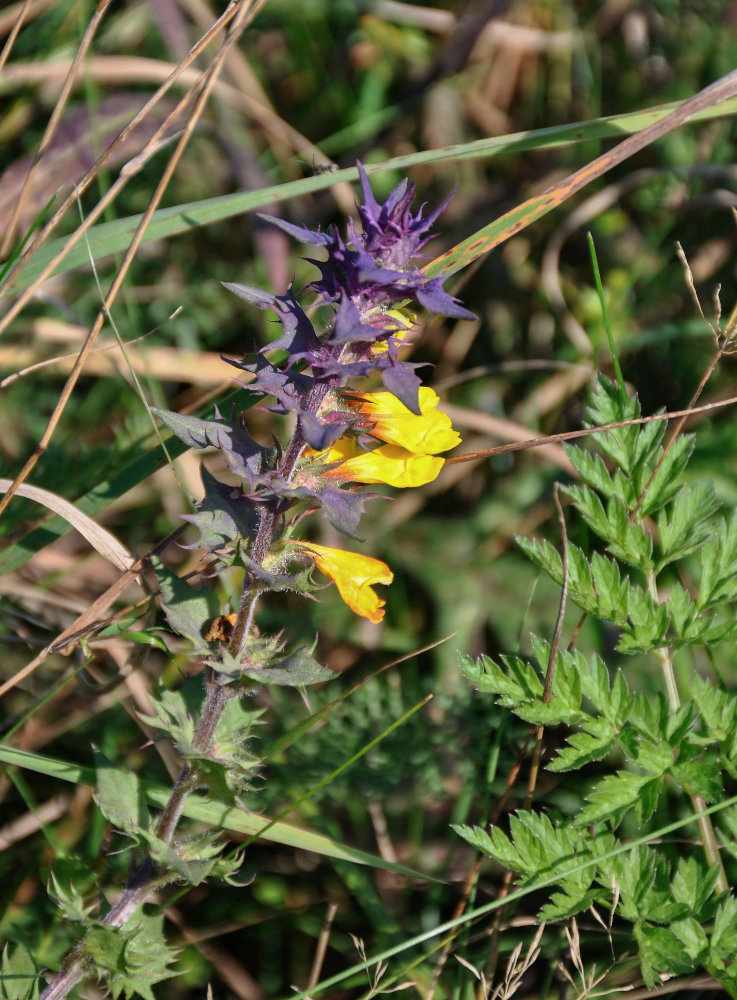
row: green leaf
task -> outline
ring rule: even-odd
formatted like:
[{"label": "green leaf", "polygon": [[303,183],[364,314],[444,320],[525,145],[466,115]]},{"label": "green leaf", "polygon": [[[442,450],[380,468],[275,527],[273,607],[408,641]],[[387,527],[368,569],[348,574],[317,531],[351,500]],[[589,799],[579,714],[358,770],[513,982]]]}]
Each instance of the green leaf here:
[{"label": "green leaf", "polygon": [[[580,716],[581,694],[581,684],[579,674],[579,665],[585,661],[580,654],[558,649],[554,660],[550,707],[557,713],[561,713],[561,721],[572,723]],[[534,634],[530,637],[540,673],[547,672],[551,649],[549,643]]]},{"label": "green leaf", "polygon": [[602,659],[597,654],[593,654],[585,663],[583,669],[579,671],[583,695],[590,700],[594,707],[602,714],[606,711],[610,700],[610,683],[608,671]]},{"label": "green leaf", "polygon": [[716,959],[711,955],[708,960],[704,962],[704,967],[723,988],[727,995],[735,1000],[737,1000],[737,965],[733,962],[729,964],[720,959]]},{"label": "green leaf", "polygon": [[688,554],[700,547],[713,531],[710,519],[718,505],[713,484],[709,479],[699,483],[693,488],[684,486],[679,490],[671,506],[661,511],[656,520],[658,528],[660,544],[660,556],[656,567],[658,572],[667,564]]},{"label": "green leaf", "polygon": [[574,818],[575,825],[581,827],[607,820],[617,823],[626,812],[637,804],[641,791],[650,779],[628,772],[619,772],[604,777],[592,790],[588,797],[588,803]]},{"label": "green leaf", "polygon": [[597,495],[587,487],[566,487],[565,491],[592,530],[607,543],[608,550],[617,558],[631,565],[644,570],[649,570],[652,566],[652,539],[637,522],[630,522],[624,503],[618,496],[609,496],[605,509]]},{"label": "green leaf", "polygon": [[615,727],[620,728],[628,721],[634,700],[634,696],[629,691],[623,672],[619,670],[616,674],[611,688],[609,705],[604,706],[603,714]]},{"label": "green leaf", "polygon": [[222,801],[232,803],[237,795],[250,788],[258,772],[261,760],[250,751],[253,725],[262,713],[249,707],[247,698],[243,695],[231,697],[226,703],[218,721],[208,751],[200,754],[193,748],[189,758],[196,767],[197,774],[215,797]]},{"label": "green leaf", "polygon": [[547,770],[558,772],[577,770],[587,764],[604,758],[614,746],[615,740],[614,730],[606,720],[589,719],[583,724],[587,732],[575,733],[568,736],[567,740],[568,746],[558,752],[557,756],[547,765]]},{"label": "green leaf", "polygon": [[662,982],[661,976],[680,975],[693,971],[695,966],[685,946],[671,930],[644,922],[635,924],[634,931],[639,950],[643,977],[647,986],[651,989]]},{"label": "green leaf", "polygon": [[607,548],[612,555],[631,566],[648,572],[653,566],[653,539],[640,525],[637,521],[630,521],[628,512],[619,497],[611,497],[607,503],[607,531],[602,537],[607,543]]},{"label": "green leaf", "polygon": [[241,669],[241,675],[264,684],[299,687],[323,683],[333,679],[337,676],[335,672],[323,666],[311,656],[306,647],[302,647],[288,656],[263,669]]},{"label": "green leaf", "polygon": [[647,737],[656,737],[660,739],[667,739],[670,717],[667,701],[662,693],[658,692],[654,697],[636,693],[630,709],[629,722],[641,734]]},{"label": "green leaf", "polygon": [[2,965],[0,969],[0,1000],[37,1000],[39,993],[38,979],[39,971],[36,967],[32,954],[24,943],[18,943],[11,952],[9,943],[5,945],[3,951]]},{"label": "green leaf", "polygon": [[[666,601],[667,611],[677,638],[690,634],[695,619],[698,614],[698,610],[691,596],[680,583],[675,583],[671,588]],[[706,621],[701,620],[705,626]]]},{"label": "green leaf", "polygon": [[604,902],[608,899],[609,894],[594,888],[572,893],[560,892],[552,892],[550,902],[544,905],[540,911],[540,916],[546,921],[566,920],[573,916],[588,909],[596,902]]},{"label": "green leaf", "polygon": [[665,736],[671,747],[677,748],[681,746],[693,724],[696,718],[696,711],[692,702],[684,702],[674,714],[668,716]]},{"label": "green leaf", "polygon": [[716,864],[707,869],[696,857],[679,858],[677,870],[672,882],[672,888],[673,898],[678,902],[685,904],[693,915],[702,922],[711,919],[716,904],[712,894],[719,872],[719,868]]},{"label": "green leaf", "polygon": [[96,788],[93,797],[102,814],[119,830],[134,835],[141,833],[148,825],[148,815],[137,776],[133,772],[117,767],[102,754],[99,750],[95,750]]},{"label": "green leaf", "polygon": [[726,961],[732,961],[737,953],[737,899],[731,895],[718,904],[710,941],[710,948],[713,955]]},{"label": "green leaf", "polygon": [[641,734],[634,745],[635,754],[631,757],[631,750],[628,754],[632,760],[647,773],[648,777],[656,776],[661,777],[673,766],[674,753],[673,749],[667,741],[654,737],[649,739]]},{"label": "green leaf", "polygon": [[699,593],[697,602],[699,609],[714,606],[737,597],[737,511],[734,511],[728,524],[720,521],[716,529],[703,545],[700,551],[701,562],[699,580]]},{"label": "green leaf", "polygon": [[617,651],[631,653],[653,649],[666,644],[668,625],[667,607],[656,604],[646,592],[638,587],[630,586],[628,593],[628,614],[631,624],[630,629],[623,633],[617,645]]},{"label": "green leaf", "polygon": [[505,868],[518,872],[524,870],[519,854],[508,837],[497,827],[492,827],[491,835],[479,827],[472,827],[464,825],[452,825],[453,831],[465,840],[480,853],[490,857]]},{"label": "green leaf", "polygon": [[179,690],[171,691],[161,688],[152,699],[153,715],[140,714],[141,720],[153,727],[161,730],[173,743],[181,756],[186,757],[195,754],[194,741],[198,718],[205,698],[203,678],[201,674],[188,678]]},{"label": "green leaf", "polygon": [[609,524],[606,512],[599,496],[591,488],[584,486],[571,486],[563,488],[565,493],[582,516],[592,531],[601,538],[609,539]]},{"label": "green leaf", "polygon": [[659,775],[658,777],[646,782],[641,787],[638,799],[635,806],[635,812],[638,823],[643,824],[647,823],[652,817],[657,807],[662,786],[662,781]]},{"label": "green leaf", "polygon": [[671,769],[672,776],[684,789],[688,794],[701,796],[708,803],[716,802],[723,794],[722,776],[718,767],[716,754],[712,752],[704,752],[698,760],[675,764]]},{"label": "green leaf", "polygon": [[[641,414],[637,396],[623,402],[620,394],[619,387],[600,372],[586,411],[587,420],[594,426],[598,426],[638,418]],[[627,461],[637,434],[637,427],[630,426],[606,431],[596,435],[596,445],[618,465],[624,467]]]},{"label": "green leaf", "polygon": [[[205,881],[221,863],[220,854],[224,845],[220,831],[208,833],[178,843],[174,846],[151,834],[147,839],[150,857],[162,871],[172,873],[185,883],[194,887]],[[228,868],[232,869],[233,863],[229,861]]]},{"label": "green leaf", "polygon": [[[622,466],[632,482],[635,494],[639,498],[650,476],[652,467],[663,453],[660,444],[665,433],[666,424],[662,421],[658,421],[632,428],[636,431],[631,452],[628,458],[628,464]],[[656,413],[663,413],[662,409]]]},{"label": "green leaf", "polygon": [[690,916],[687,906],[673,898],[670,882],[670,869],[665,857],[653,848],[642,844],[613,859],[611,863],[601,865],[601,873],[597,873],[597,880],[605,885],[614,882],[620,891],[619,914],[632,922],[643,920],[664,924]]},{"label": "green leaf", "polygon": [[598,598],[598,616],[621,626],[625,625],[629,580],[627,576],[622,577],[617,562],[602,556],[598,553],[594,553],[591,560],[591,571],[593,582]]},{"label": "green leaf", "polygon": [[146,1000],[155,1000],[151,987],[173,975],[168,967],[178,953],[167,946],[163,933],[163,913],[151,917],[139,911],[124,927],[114,928],[101,925],[91,928],[83,943],[85,955],[93,965],[99,977],[105,980],[114,999],[122,995],[128,1000],[134,996],[139,996]]},{"label": "green leaf", "polygon": [[650,516],[669,502],[677,493],[680,488],[679,477],[687,465],[695,444],[695,435],[682,434],[674,442],[657,470],[641,504],[639,513],[642,518]]},{"label": "green leaf", "polygon": [[614,495],[614,486],[612,478],[603,460],[600,455],[584,450],[577,446],[566,443],[562,443],[564,451],[584,482],[606,497]]},{"label": "green leaf", "polygon": [[[585,554],[576,545],[571,543],[568,550],[569,562],[569,572],[568,585],[570,599],[583,610],[598,617],[622,626],[626,624],[626,602],[621,605],[613,606],[615,591],[613,571],[598,564],[598,569],[608,574],[608,578],[612,585],[608,595],[601,599],[595,586],[591,568]],[[558,553],[549,542],[517,537],[516,542],[526,555],[558,584],[562,583],[562,562]],[[625,581],[622,586],[626,595],[629,584]],[[602,562],[612,562],[601,557]]]},{"label": "green leaf", "polygon": [[562,582],[562,560],[556,549],[545,539],[528,539],[521,536],[515,536],[515,541],[529,559],[542,569],[557,583]]},{"label": "green leaf", "polygon": [[249,787],[257,771],[260,761],[250,753],[247,746],[253,724],[261,714],[260,710],[249,709],[244,696],[238,694],[234,688],[220,715],[207,752],[203,751],[195,744],[196,720],[200,715],[205,695],[202,674],[188,679],[178,691],[161,691],[153,701],[154,716],[141,716],[144,722],[163,730],[175,744],[180,755],[192,765],[202,786],[208,788],[219,801],[233,802],[236,795]]},{"label": "green leaf", "polygon": [[718,687],[696,673],[692,673],[689,682],[690,693],[706,726],[711,738],[721,743],[733,738],[737,729],[737,703],[733,693],[722,687]]},{"label": "green leaf", "polygon": [[470,681],[482,691],[496,695],[497,704],[512,708],[530,702],[541,701],[543,692],[543,682],[532,666],[519,658],[508,656],[503,658],[506,671],[484,654],[476,661],[461,653],[460,661],[461,667]]},{"label": "green leaf", "polygon": [[175,632],[189,640],[192,644],[191,655],[209,652],[209,646],[202,636],[206,627],[218,614],[220,610],[219,602],[215,593],[204,588],[196,590],[172,572],[155,556],[151,560],[161,591],[161,600],[167,622]]},{"label": "green leaf", "polygon": [[60,856],[55,860],[53,869],[50,874],[50,882],[47,887],[49,895],[58,905],[66,920],[87,925],[89,917],[96,904],[96,897],[89,902],[85,902],[84,893],[95,886],[95,873],[79,859],[73,856]]}]

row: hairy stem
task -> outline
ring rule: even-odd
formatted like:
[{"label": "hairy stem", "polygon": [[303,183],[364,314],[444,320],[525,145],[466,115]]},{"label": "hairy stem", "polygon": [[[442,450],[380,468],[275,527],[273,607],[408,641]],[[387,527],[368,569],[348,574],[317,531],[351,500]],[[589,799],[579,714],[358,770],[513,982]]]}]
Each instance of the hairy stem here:
[{"label": "hairy stem", "polygon": [[[129,920],[151,892],[171,882],[171,876],[158,874],[156,867],[150,858],[146,858],[129,877],[120,897],[101,921],[109,927],[121,927]],[[157,827],[157,836],[169,843],[173,838],[187,797],[198,785],[197,773],[187,764],[178,776]],[[205,705],[193,741],[197,748],[204,751],[209,747],[215,729],[226,702],[236,692],[218,683],[212,673],[207,682],[207,691]],[[62,1000],[86,975],[83,947],[79,946],[70,952],[61,968],[41,995],[40,1000]]]}]

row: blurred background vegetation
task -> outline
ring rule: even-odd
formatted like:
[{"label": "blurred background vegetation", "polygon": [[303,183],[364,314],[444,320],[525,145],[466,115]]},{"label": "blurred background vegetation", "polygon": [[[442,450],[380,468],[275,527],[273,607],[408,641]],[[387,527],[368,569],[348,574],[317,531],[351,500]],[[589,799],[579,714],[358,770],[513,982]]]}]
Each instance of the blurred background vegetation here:
[{"label": "blurred background vegetation", "polygon": [[[307,709],[295,692],[270,689],[259,695],[264,786],[254,790],[248,805],[271,816],[330,774],[430,692],[434,700],[288,817],[353,845],[426,872],[440,881],[421,884],[261,841],[247,849],[244,889],[203,886],[171,904],[172,935],[183,947],[177,978],[158,987],[157,996],[195,997],[212,981],[216,995],[255,1000],[305,988],[328,904],[339,906],[322,972],[326,976],[358,960],[354,934],[374,954],[451,917],[475,858],[448,827],[520,806],[525,788],[510,785],[527,732],[470,690],[458,672],[456,652],[529,652],[528,631],[551,636],[559,596],[513,546],[515,534],[557,535],[551,485],[571,472],[562,448],[552,447],[447,468],[432,485],[370,505],[360,548],[389,562],[395,575],[381,629],[357,620],[329,588],[318,605],[291,599],[262,609],[263,626],[311,643],[341,678],[309,695],[315,710],[390,661],[446,637],[446,641],[365,682],[331,712],[323,726],[270,757],[269,745],[306,717]],[[373,0],[267,0],[232,51],[163,200],[172,206],[311,177],[319,163],[370,164],[494,136],[616,115],[687,97],[733,68],[737,41],[735,0],[517,0],[511,3]],[[624,378],[641,394],[644,412],[685,406],[714,352],[713,334],[698,314],[674,246],[685,249],[705,313],[713,317],[716,287],[726,314],[735,304],[735,123],[728,116],[672,132],[446,284],[478,317],[478,322],[432,322],[414,352],[472,452],[527,432],[545,434],[579,427],[594,371],[612,372],[585,237],[593,234]],[[100,487],[108,497],[98,517],[133,551],[143,553],[174,528],[200,490],[196,456],[177,459],[178,480],[159,454],[159,470],[123,492],[107,484],[156,444],[131,368],[150,404],[203,413],[235,387],[219,352],[235,356],[272,336],[269,317],[223,291],[220,281],[238,281],[282,292],[292,276],[299,287],[315,273],[300,247],[250,213],[142,246],[112,314],[120,338],[134,342],[125,361],[109,323],[77,388],[31,481],[73,501]],[[19,242],[53,196],[61,198],[221,11],[204,0],[118,0],[106,13],[5,253]],[[88,672],[78,676],[81,661],[54,655],[4,699],[5,730],[24,720],[12,739],[18,746],[88,765],[93,742],[113,758],[166,783],[165,765],[148,746],[135,711],[158,678],[173,685],[188,661],[151,649],[130,663],[128,645],[108,644]],[[83,787],[59,789],[50,779],[0,776],[7,847],[0,854],[0,936],[22,933],[42,961],[54,964],[69,943],[44,890],[53,855],[74,855],[93,886],[123,880],[127,863]],[[48,279],[0,340],[0,472],[12,478],[36,445],[64,384],[63,360],[13,379],[19,370],[77,350],[121,261],[113,256]],[[20,187],[59,98],[60,87],[95,7],[91,0],[35,0],[0,75],[0,235],[8,233]],[[455,191],[427,253],[434,257],[607,148],[582,130],[583,141],[516,154],[457,156],[408,168],[419,201],[433,206]],[[0,631],[6,680],[116,578],[113,570],[70,533],[50,545],[36,532],[24,560],[0,577]],[[721,501],[734,506],[737,430],[728,410],[697,425],[697,450],[689,475],[714,477]],[[187,76],[122,148],[64,219],[56,235],[73,231],[193,81]],[[356,194],[342,181],[269,209],[313,228],[344,220]],[[164,168],[162,154],[150,159],[105,212],[107,221],[144,211]],[[650,664],[613,655],[614,637],[589,621],[580,640],[645,687],[656,684]],[[520,996],[563,995],[553,967],[567,950],[556,930]],[[0,524],[1,548],[22,545],[39,522],[39,508],[16,497]],[[581,807],[576,779],[545,776],[537,797],[565,813]],[[427,994],[438,955],[398,960],[390,975]],[[534,904],[505,914],[501,953],[532,936]],[[464,960],[489,971],[489,926],[464,934]],[[437,996],[473,991],[473,976],[452,959]],[[733,360],[727,357],[709,384],[703,401],[733,395]],[[484,903],[499,890],[500,872],[484,867],[475,898]],[[179,547],[166,555],[180,574],[195,568],[198,553]],[[610,946],[591,921],[592,960],[611,965]],[[403,175],[388,169],[371,177],[380,201]],[[637,978],[636,966],[619,954],[611,988]],[[7,40],[22,4],[0,10],[0,44]],[[255,409],[249,427],[266,440],[273,418]],[[20,836],[16,820],[40,812],[44,819]],[[212,583],[226,598],[238,582],[226,576]],[[732,650],[716,665],[734,682]],[[570,538],[585,543],[585,529],[573,522]]]}]

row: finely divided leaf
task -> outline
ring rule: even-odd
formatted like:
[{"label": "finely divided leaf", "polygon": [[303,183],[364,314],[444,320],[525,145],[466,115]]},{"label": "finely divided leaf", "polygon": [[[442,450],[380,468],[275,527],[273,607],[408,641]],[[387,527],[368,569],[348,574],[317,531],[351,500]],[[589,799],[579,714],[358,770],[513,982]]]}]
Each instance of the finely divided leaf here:
[{"label": "finely divided leaf", "polygon": [[701,570],[699,578],[699,588],[698,605],[699,609],[713,606],[737,598],[737,511],[735,511],[727,525],[721,520],[701,549]]},{"label": "finely divided leaf", "polygon": [[703,922],[712,918],[716,904],[713,895],[713,891],[719,872],[718,866],[714,865],[707,869],[699,859],[693,857],[679,859],[676,873],[672,882],[672,892],[675,900],[688,906],[690,912]]},{"label": "finely divided leaf", "polygon": [[694,964],[684,944],[669,929],[644,922],[635,924],[634,931],[638,946],[643,976],[646,984],[650,989],[662,983],[661,976],[681,975],[693,971]]},{"label": "finely divided leaf", "polygon": [[574,733],[568,736],[566,747],[558,752],[557,756],[546,766],[549,771],[559,772],[576,770],[591,762],[603,759],[615,745],[615,733],[609,723],[602,719],[596,719],[590,718],[583,723],[583,728],[587,731]]},{"label": "finely divided leaf", "polygon": [[650,779],[628,772],[619,772],[604,777],[593,789],[588,796],[588,803],[574,818],[575,825],[581,827],[607,820],[617,823],[627,811],[635,806],[644,787]]},{"label": "finely divided leaf", "polygon": [[656,520],[658,528],[660,544],[660,557],[657,564],[658,571],[670,562],[681,558],[699,548],[712,532],[713,528],[710,522],[712,515],[718,506],[713,484],[710,480],[704,480],[692,488],[684,486],[678,492],[673,503],[660,512]]},{"label": "finely divided leaf", "polygon": [[673,443],[654,476],[646,492],[640,507],[640,517],[648,517],[661,508],[673,498],[680,488],[679,478],[688,462],[694,447],[695,439],[693,435],[682,434]]}]

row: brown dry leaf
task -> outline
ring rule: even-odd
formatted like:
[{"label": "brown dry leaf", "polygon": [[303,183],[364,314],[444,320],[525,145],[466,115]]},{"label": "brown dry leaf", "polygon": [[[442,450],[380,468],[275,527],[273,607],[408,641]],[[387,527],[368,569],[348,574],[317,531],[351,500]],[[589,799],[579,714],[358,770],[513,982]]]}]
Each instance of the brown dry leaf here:
[{"label": "brown dry leaf", "polygon": [[[18,495],[37,502],[56,513],[73,526],[102,555],[122,571],[126,570],[134,563],[134,558],[124,545],[112,534],[69,502],[53,492],[26,484],[21,484],[16,491]],[[11,479],[0,478],[0,493],[6,493],[12,484]]]}]

